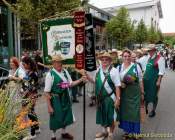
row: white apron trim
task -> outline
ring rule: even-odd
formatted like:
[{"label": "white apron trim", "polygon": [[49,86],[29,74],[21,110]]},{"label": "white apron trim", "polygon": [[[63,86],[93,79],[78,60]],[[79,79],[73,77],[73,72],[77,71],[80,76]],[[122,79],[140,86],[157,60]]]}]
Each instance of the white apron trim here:
[{"label": "white apron trim", "polygon": [[[104,87],[108,94],[109,94],[113,91],[107,81],[107,79],[104,85]],[[102,68],[100,70],[100,76],[102,81],[104,81],[105,78]],[[116,98],[114,92],[110,97],[112,98],[115,103]]]},{"label": "white apron trim", "polygon": [[[120,76],[122,82],[123,80],[123,79],[126,74],[134,64],[135,63],[131,63],[129,67],[128,67],[124,70],[120,72]],[[123,68],[123,64],[122,63],[121,70]]]},{"label": "white apron trim", "polygon": [[[63,71],[65,71],[63,68],[62,73],[62,74],[58,72],[58,71],[53,68],[53,71],[56,72],[57,76],[58,74],[59,76],[64,82],[68,82],[68,81],[64,75],[62,75],[63,73]],[[67,73],[66,74],[67,76]]]}]

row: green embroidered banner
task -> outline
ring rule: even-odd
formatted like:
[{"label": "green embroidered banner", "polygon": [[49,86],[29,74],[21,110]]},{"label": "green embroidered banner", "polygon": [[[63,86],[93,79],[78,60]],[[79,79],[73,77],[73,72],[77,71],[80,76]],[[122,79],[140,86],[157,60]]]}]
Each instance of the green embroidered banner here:
[{"label": "green embroidered banner", "polygon": [[44,61],[45,64],[50,64],[51,62],[51,56],[57,54],[61,54],[61,56],[65,59],[64,63],[67,64],[74,64],[74,58],[73,60],[75,53],[75,30],[73,27],[73,18],[54,18],[56,19],[51,19],[45,20],[41,22],[41,33],[42,45]]}]

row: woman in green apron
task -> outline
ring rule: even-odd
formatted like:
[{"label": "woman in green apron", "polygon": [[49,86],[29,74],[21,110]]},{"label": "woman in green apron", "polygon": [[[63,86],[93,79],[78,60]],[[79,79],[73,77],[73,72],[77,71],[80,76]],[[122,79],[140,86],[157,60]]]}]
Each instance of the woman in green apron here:
[{"label": "woman in green apron", "polygon": [[111,53],[110,54],[112,58],[112,62],[114,67],[117,68],[118,64],[119,66],[120,64],[118,57],[118,53],[116,49],[112,49]]},{"label": "woman in green apron", "polygon": [[119,66],[118,67],[122,84],[121,94],[120,113],[120,123],[119,127],[124,130],[125,134],[123,137],[123,139],[128,139],[132,138],[130,136],[135,139],[134,134],[139,134],[140,132],[140,111],[141,97],[143,101],[143,93],[144,93],[142,81],[142,72],[140,68],[137,64],[131,63],[131,52],[128,50],[124,50],[122,55],[123,59],[123,64]]},{"label": "woman in green apron", "polygon": [[53,69],[51,69],[49,73],[47,75],[45,81],[45,88],[44,90],[46,94],[48,107],[48,111],[50,115],[50,130],[52,130],[52,135],[51,140],[56,140],[56,138],[55,134],[56,130],[62,128],[62,138],[67,139],[73,139],[73,136],[65,131],[65,130],[67,126],[72,124],[75,120],[72,111],[72,106],[70,97],[69,88],[77,85],[86,79],[86,77],[84,76],[78,80],[74,81],[73,82],[67,70],[62,68],[62,59],[61,55],[54,55],[52,58]]}]

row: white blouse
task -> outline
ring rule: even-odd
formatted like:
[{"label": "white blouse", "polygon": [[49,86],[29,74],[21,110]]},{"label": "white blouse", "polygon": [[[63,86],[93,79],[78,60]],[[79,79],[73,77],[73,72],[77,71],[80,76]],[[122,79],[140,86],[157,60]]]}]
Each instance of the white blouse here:
[{"label": "white blouse", "polygon": [[[50,92],[54,81],[54,76],[52,76],[50,72],[48,72],[45,79],[45,85],[44,92]],[[66,81],[70,83],[71,85],[72,81],[71,76],[70,75],[66,69],[63,69],[66,73],[68,80],[65,78],[64,79],[64,81]],[[65,77],[64,74],[64,72],[63,71],[59,72],[55,69],[53,67],[53,70],[54,72],[62,77]]]}]

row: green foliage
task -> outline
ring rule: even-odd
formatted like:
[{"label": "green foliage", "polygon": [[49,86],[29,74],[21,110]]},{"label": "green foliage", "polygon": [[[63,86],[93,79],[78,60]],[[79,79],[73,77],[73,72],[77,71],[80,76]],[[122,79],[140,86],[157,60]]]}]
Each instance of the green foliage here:
[{"label": "green foliage", "polygon": [[157,42],[158,40],[158,35],[154,26],[152,24],[151,26],[148,30],[148,43],[151,43],[152,44]]},{"label": "green foliage", "polygon": [[[39,20],[46,18],[51,17],[55,15],[59,15],[59,14],[69,10],[75,9],[75,8],[80,6],[81,1],[79,0],[17,0],[15,4],[9,3],[11,2],[7,0],[3,0],[4,3],[21,19],[22,27],[22,33],[24,34],[35,35],[34,38],[37,35],[38,25]],[[71,13],[67,13],[62,15],[65,16],[69,16],[67,15]]]},{"label": "green foliage", "polygon": [[171,46],[175,45],[175,36],[165,36],[164,38],[164,42],[165,44],[169,44]]},{"label": "green foliage", "polygon": [[134,27],[130,19],[128,11],[126,8],[122,7],[122,9],[121,7],[117,13],[117,16],[114,16],[111,20],[106,23],[107,35],[112,38],[115,38],[117,41],[119,47],[121,47],[120,49],[125,47],[128,42],[129,41],[131,40],[133,33],[133,27]]},{"label": "green foliage", "polygon": [[138,23],[135,33],[136,43],[137,41],[140,45],[141,47],[141,44],[147,41],[147,37],[148,37],[147,33],[147,29],[143,20],[143,19]]},{"label": "green foliage", "polygon": [[157,31],[158,40],[161,41],[165,40],[164,39],[163,35],[160,29]]},{"label": "green foliage", "polygon": [[132,27],[131,38],[131,42],[134,42],[132,43],[136,42],[136,25],[135,27],[136,22],[135,19],[132,23],[131,29]]}]

